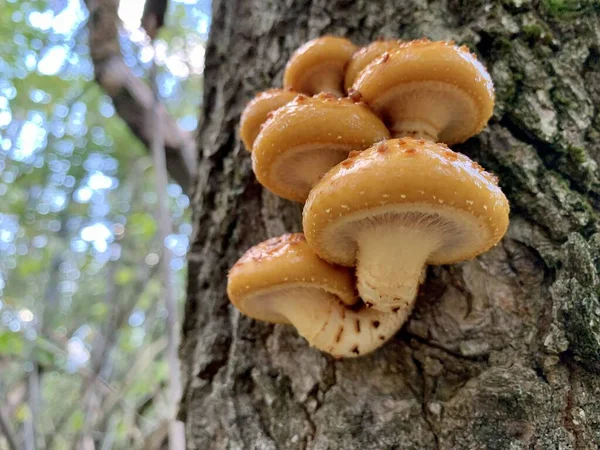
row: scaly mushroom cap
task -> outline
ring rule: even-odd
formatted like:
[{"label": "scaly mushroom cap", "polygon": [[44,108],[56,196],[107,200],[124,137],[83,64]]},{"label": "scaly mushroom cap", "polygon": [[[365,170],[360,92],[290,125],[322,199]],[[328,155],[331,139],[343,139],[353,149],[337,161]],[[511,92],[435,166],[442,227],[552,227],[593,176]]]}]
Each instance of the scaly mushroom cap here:
[{"label": "scaly mushroom cap", "polygon": [[349,99],[337,99],[330,94],[320,94],[315,97],[309,98],[301,95],[291,102],[275,111],[270,119],[265,123],[254,144],[252,154],[253,168],[259,182],[272,192],[282,197],[301,202],[305,201],[311,188],[328,170],[347,157],[350,151],[365,149],[374,143],[389,138],[389,132],[385,126],[364,104],[356,103]]},{"label": "scaly mushroom cap", "polygon": [[248,103],[241,116],[240,123],[240,136],[247,150],[251,153],[253,144],[262,126],[267,120],[271,112],[283,106],[293,100],[299,94],[290,90],[276,89],[271,89],[258,94]]},{"label": "scaly mushroom cap", "polygon": [[309,243],[321,257],[328,261],[347,266],[354,265],[356,258],[356,245],[352,237],[358,228],[374,224],[377,220],[407,222],[412,227],[422,227],[438,231],[444,236],[445,244],[428,258],[428,264],[449,264],[470,259],[494,246],[506,232],[508,224],[509,203],[497,184],[496,177],[483,170],[479,165],[464,155],[453,151],[445,146],[428,141],[403,138],[379,143],[336,166],[324,176],[311,192],[304,207],[303,224],[306,237]]},{"label": "scaly mushroom cap", "polygon": [[357,299],[353,284],[353,277],[347,269],[329,264],[318,257],[310,247],[301,233],[295,233],[269,239],[249,249],[236,263],[229,272],[227,291],[230,300],[241,312],[255,319],[276,323],[290,323],[287,319],[267,309],[262,309],[260,304],[252,301],[258,293],[274,289],[304,287],[317,288],[334,295],[343,303],[349,305],[356,303]]},{"label": "scaly mushroom cap", "polygon": [[248,250],[229,272],[227,289],[230,300],[243,314],[264,321],[293,325],[310,344],[337,357],[353,357],[368,353],[378,348],[397,332],[408,317],[408,312],[382,313],[363,307],[348,308],[357,300],[354,287],[354,279],[349,270],[338,266],[333,266],[318,258],[305,240],[303,234],[288,234],[277,238],[270,239]]},{"label": "scaly mushroom cap", "polygon": [[424,264],[448,264],[473,258],[496,244],[507,231],[509,208],[507,200],[498,186],[496,178],[465,156],[452,151],[445,146],[428,141],[403,138],[380,143],[341,163],[328,172],[310,193],[303,211],[303,227],[308,242],[320,257],[330,262],[348,266],[357,265],[357,288],[362,299],[381,311],[391,311],[397,308],[411,308],[417,292]]},{"label": "scaly mushroom cap", "polygon": [[385,53],[396,49],[400,47],[402,41],[396,40],[379,40],[373,42],[367,46],[362,48],[355,52],[348,64],[345,74],[345,80],[344,85],[347,92],[349,92],[354,82],[362,70],[369,65],[372,61],[381,56]]},{"label": "scaly mushroom cap", "polygon": [[310,41],[303,45],[293,54],[288,63],[285,70],[283,82],[285,89],[291,89],[309,95],[313,95],[323,92],[329,92],[340,98],[343,94],[343,88],[344,72],[346,65],[357,48],[353,43],[343,37],[325,36]]},{"label": "scaly mushroom cap", "polygon": [[452,43],[422,40],[401,44],[399,48],[376,59],[364,69],[351,87],[360,92],[362,98],[386,123],[394,137],[415,136],[424,137],[451,145],[462,142],[481,131],[493,113],[494,93],[492,80],[485,68],[465,46],[459,47]]}]

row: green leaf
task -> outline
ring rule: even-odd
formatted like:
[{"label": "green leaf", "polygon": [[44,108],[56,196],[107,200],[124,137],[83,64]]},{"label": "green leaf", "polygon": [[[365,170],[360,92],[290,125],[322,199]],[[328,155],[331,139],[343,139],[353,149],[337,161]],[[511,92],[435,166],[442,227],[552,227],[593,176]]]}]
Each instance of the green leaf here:
[{"label": "green leaf", "polygon": [[128,267],[123,267],[116,272],[115,276],[115,280],[116,284],[121,286],[126,285],[133,281],[135,276],[134,270]]},{"label": "green leaf", "polygon": [[146,212],[138,212],[134,213],[129,217],[127,229],[133,234],[137,234],[146,239],[150,239],[155,235],[157,227],[154,219],[152,215]]},{"label": "green leaf", "polygon": [[31,415],[31,411],[26,403],[23,403],[17,407],[14,414],[17,421],[21,423],[25,422]]},{"label": "green leaf", "polygon": [[0,355],[12,355],[19,356],[23,354],[24,348],[24,342],[23,338],[21,334],[8,331],[0,332]]},{"label": "green leaf", "polygon": [[71,415],[70,422],[70,427],[73,432],[77,432],[81,430],[83,428],[84,422],[84,416],[82,411],[81,410],[77,410]]}]

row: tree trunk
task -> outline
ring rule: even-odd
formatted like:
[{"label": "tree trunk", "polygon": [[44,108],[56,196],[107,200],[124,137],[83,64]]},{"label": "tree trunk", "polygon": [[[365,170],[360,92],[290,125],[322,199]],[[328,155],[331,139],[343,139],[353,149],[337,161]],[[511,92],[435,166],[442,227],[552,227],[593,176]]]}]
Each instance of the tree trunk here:
[{"label": "tree trunk", "polygon": [[[599,274],[600,150],[600,17],[596,0],[505,0],[501,2],[454,0],[438,1],[216,0],[206,63],[204,105],[199,146],[199,176],[193,201],[196,232],[189,258],[189,287],[181,349],[185,387],[181,410],[190,448],[207,449],[596,449],[600,447],[600,332]],[[301,229],[301,206],[278,198],[262,189],[253,176],[249,154],[244,150],[237,135],[238,116],[249,99],[260,90],[281,85],[282,71],[291,52],[305,41],[323,34],[343,35],[362,45],[378,37],[452,39],[468,45],[485,62],[495,81],[497,96],[496,112],[485,132],[456,148],[499,176],[512,207],[510,230],[498,246],[475,260],[452,266],[432,267],[410,322],[381,350],[358,359],[335,360],[309,347],[290,327],[266,325],[240,315],[228,302],[225,292],[227,269],[250,246],[266,238]]]}]

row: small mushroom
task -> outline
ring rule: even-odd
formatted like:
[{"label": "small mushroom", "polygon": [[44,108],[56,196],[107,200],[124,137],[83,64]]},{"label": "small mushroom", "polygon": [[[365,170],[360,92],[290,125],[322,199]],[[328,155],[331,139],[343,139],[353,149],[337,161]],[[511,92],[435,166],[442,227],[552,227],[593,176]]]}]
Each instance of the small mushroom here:
[{"label": "small mushroom", "polygon": [[392,311],[396,308],[411,310],[425,264],[441,265],[471,259],[495,245],[505,233],[508,225],[509,205],[495,178],[466,156],[451,151],[447,146],[420,139],[402,138],[379,143],[357,155],[350,165],[339,164],[326,174],[310,193],[303,211],[303,226],[307,241],[319,256],[329,262],[357,268],[357,288],[362,299],[379,311]]},{"label": "small mushroom", "polygon": [[407,312],[381,313],[363,306],[350,308],[357,300],[352,273],[348,269],[331,265],[317,257],[300,232],[270,239],[251,248],[242,256],[229,272],[227,290],[231,302],[244,314],[252,318],[273,323],[290,324],[314,347],[338,357],[354,357],[368,353],[378,348],[397,332],[408,316]]},{"label": "small mushroom", "polygon": [[323,93],[313,97],[299,96],[293,101],[275,111],[270,119],[266,122],[254,143],[252,155],[253,168],[259,182],[268,189],[281,197],[300,202],[304,202],[314,184],[331,168],[346,158],[351,151],[365,149],[374,143],[389,138],[389,133],[382,121],[364,105],[357,104],[347,98],[337,99],[330,94]]},{"label": "small mushroom", "polygon": [[389,127],[393,137],[420,137],[450,145],[462,142],[480,132],[492,115],[494,103],[494,92],[492,80],[485,68],[466,47],[458,47],[452,43],[421,40],[402,44],[398,49],[389,52],[371,62],[359,75],[351,88],[360,92],[362,98],[384,121]]},{"label": "small mushroom", "polygon": [[396,49],[400,47],[402,41],[396,40],[379,40],[373,42],[367,46],[362,48],[355,52],[348,64],[346,69],[344,85],[347,92],[350,92],[352,85],[362,70],[369,65],[372,61],[381,56],[385,53]]},{"label": "small mushroom", "polygon": [[325,36],[310,41],[303,45],[293,54],[288,63],[285,70],[283,82],[285,89],[291,89],[311,96],[323,92],[327,92],[339,97],[343,97],[343,84],[345,67],[357,48],[353,43],[343,37]]},{"label": "small mushroom", "polygon": [[253,144],[262,126],[267,120],[270,113],[290,102],[299,94],[291,90],[275,89],[271,89],[258,94],[246,106],[241,116],[240,123],[240,136],[247,150],[251,152]]}]

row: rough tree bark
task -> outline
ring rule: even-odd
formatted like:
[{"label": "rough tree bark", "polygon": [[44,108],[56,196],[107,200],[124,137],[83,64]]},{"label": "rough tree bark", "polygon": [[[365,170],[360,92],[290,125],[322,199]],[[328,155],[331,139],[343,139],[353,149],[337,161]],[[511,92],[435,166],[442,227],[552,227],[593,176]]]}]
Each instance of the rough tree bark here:
[{"label": "rough tree bark", "polygon": [[[199,176],[193,201],[196,232],[189,258],[189,287],[181,349],[185,386],[181,415],[185,421],[190,449],[597,449],[600,445],[600,304],[598,300],[600,259],[600,170],[600,20],[597,2],[561,0],[447,1],[214,0],[211,38],[207,50],[204,106],[199,147]],[[301,207],[263,191],[252,174],[250,159],[237,138],[238,114],[257,91],[279,84],[287,57],[304,41],[326,33],[347,36],[362,45],[377,37],[452,39],[470,46],[487,65],[497,85],[497,108],[487,130],[457,149],[497,174],[512,206],[511,227],[500,245],[475,260],[456,265],[432,268],[413,316],[396,338],[374,354],[352,360],[334,360],[309,347],[290,327],[265,325],[239,315],[228,303],[225,293],[227,269],[246,248],[268,237],[300,229]]]}]

